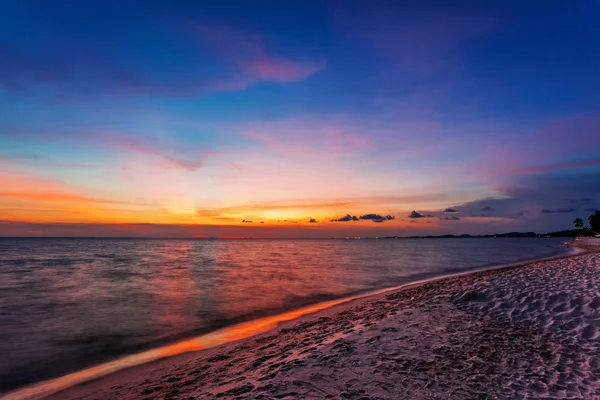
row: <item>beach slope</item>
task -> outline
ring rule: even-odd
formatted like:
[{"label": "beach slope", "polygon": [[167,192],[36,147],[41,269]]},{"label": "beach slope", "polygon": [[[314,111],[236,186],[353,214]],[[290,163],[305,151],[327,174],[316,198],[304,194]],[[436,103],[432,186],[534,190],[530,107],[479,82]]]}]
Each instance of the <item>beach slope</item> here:
[{"label": "beach slope", "polygon": [[577,241],[582,253],[553,260],[447,278],[350,302],[292,321],[264,334],[201,352],[186,354],[113,374],[96,381],[70,388],[51,397],[57,399],[327,399],[331,398],[366,399],[587,398],[600,396],[600,240]]}]

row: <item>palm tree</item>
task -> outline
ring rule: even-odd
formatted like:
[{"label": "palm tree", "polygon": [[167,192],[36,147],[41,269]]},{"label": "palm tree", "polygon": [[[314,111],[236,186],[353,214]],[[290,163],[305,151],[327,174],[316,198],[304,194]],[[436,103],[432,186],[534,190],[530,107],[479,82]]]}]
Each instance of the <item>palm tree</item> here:
[{"label": "palm tree", "polygon": [[576,228],[580,229],[584,227],[584,222],[581,217],[580,219],[578,216],[573,222]]},{"label": "palm tree", "polygon": [[593,214],[589,216],[588,220],[591,227],[591,229],[597,233],[600,231],[600,210],[596,210]]}]

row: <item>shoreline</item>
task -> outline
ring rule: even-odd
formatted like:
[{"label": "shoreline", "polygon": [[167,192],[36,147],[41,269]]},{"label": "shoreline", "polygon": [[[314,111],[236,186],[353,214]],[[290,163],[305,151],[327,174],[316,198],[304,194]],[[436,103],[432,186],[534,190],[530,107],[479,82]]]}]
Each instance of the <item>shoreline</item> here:
[{"label": "shoreline", "polygon": [[580,256],[590,252],[574,240],[562,244],[571,251],[543,258],[526,260],[510,264],[492,265],[472,270],[444,274],[400,285],[318,303],[275,315],[233,325],[203,335],[122,358],[46,381],[34,384],[6,393],[0,398],[4,400],[23,399],[38,399],[51,397],[76,389],[106,381],[117,380],[123,375],[133,375],[165,365],[197,358],[246,341],[256,341],[268,334],[277,334],[281,331],[310,319],[320,318],[377,299],[420,287],[424,285],[450,279],[518,268],[537,263],[570,258]]}]

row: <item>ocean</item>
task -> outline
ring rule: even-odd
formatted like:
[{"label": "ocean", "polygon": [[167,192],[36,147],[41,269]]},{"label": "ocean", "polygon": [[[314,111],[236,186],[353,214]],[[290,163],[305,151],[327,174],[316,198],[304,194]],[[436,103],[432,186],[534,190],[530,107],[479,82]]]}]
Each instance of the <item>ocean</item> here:
[{"label": "ocean", "polygon": [[444,274],[556,255],[566,250],[556,246],[566,240],[544,238],[476,239],[293,240],[113,239],[0,238],[0,392],[73,372],[96,364],[164,345],[238,323],[280,313],[311,304],[402,284]]}]

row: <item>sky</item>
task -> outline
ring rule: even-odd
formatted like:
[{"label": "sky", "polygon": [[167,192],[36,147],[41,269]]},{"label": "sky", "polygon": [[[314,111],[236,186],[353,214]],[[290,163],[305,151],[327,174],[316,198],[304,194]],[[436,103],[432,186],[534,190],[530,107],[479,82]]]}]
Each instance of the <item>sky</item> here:
[{"label": "sky", "polygon": [[0,236],[299,237],[479,234],[519,231],[545,232],[571,228],[577,216],[585,220],[600,204],[600,25],[596,20],[600,7],[597,1],[332,1],[55,1],[3,0],[0,18]]}]

